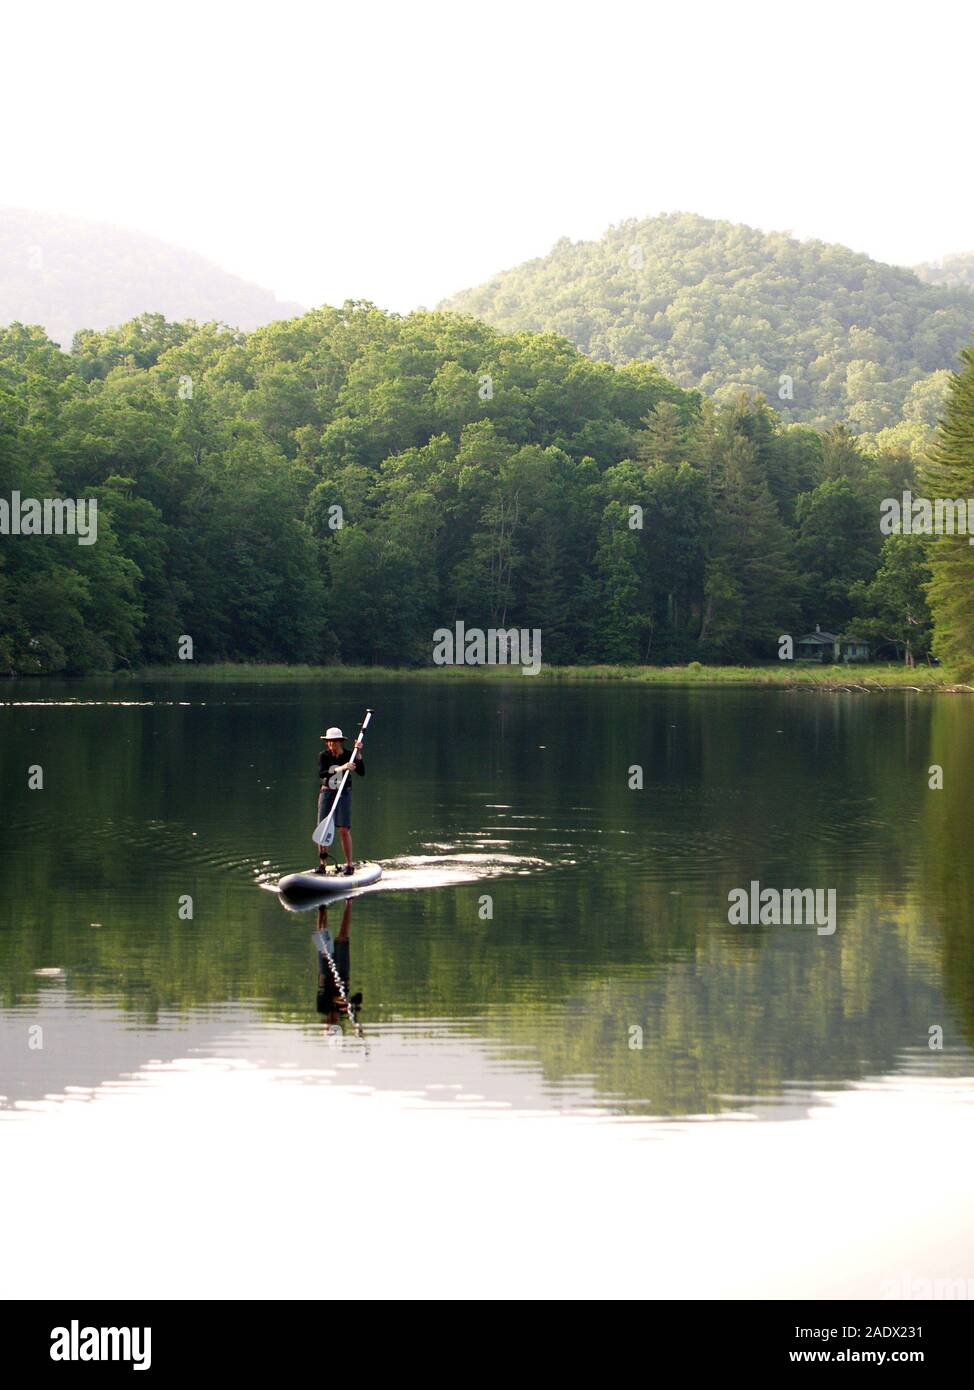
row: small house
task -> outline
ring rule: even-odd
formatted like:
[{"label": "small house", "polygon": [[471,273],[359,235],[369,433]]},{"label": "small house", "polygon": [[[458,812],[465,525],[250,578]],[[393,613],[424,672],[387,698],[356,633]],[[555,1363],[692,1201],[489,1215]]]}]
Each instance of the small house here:
[{"label": "small house", "polygon": [[800,638],[797,643],[799,659],[828,663],[846,663],[869,660],[870,650],[868,642],[861,638],[853,636],[844,636],[822,631],[817,623],[815,631]]}]

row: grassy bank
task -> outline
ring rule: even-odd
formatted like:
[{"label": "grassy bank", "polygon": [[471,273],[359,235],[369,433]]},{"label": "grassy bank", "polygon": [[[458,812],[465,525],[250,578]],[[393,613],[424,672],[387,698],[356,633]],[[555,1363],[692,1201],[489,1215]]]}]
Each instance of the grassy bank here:
[{"label": "grassy bank", "polygon": [[536,676],[522,676],[518,668],[483,666],[403,668],[339,666],[216,664],[177,663],[170,665],[148,667],[131,673],[131,678],[143,680],[192,680],[208,682],[363,681],[382,679],[421,682],[448,682],[521,679],[543,682],[634,682],[647,684],[767,686],[869,691],[893,689],[974,693],[973,687],[955,682],[943,667],[908,668],[890,665],[820,666],[783,664],[757,667],[692,665],[667,667],[625,666],[543,667]]}]

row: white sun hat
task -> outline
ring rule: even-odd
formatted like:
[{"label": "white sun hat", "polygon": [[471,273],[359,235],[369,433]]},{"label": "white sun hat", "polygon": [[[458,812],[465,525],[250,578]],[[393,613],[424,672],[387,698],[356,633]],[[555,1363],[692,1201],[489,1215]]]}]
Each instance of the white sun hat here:
[{"label": "white sun hat", "polygon": [[327,729],[325,734],[320,737],[325,740],[343,740],[344,736],[342,730],[336,726],[332,726]]}]

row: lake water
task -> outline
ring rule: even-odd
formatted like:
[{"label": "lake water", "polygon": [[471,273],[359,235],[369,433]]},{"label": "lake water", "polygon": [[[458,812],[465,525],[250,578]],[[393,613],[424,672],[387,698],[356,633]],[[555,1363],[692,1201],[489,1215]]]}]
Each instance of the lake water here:
[{"label": "lake water", "polygon": [[[971,851],[974,701],[948,696],[540,683],[521,677],[508,682],[309,684],[9,683],[0,687],[0,1141],[6,1188],[22,1194],[10,1216],[4,1292],[170,1295],[316,1296],[322,1249],[341,1242],[344,1293],[680,1296],[906,1296],[926,1278],[974,1281],[969,1159],[974,1131],[974,872]],[[269,884],[312,863],[319,735],[332,721],[352,732],[367,704],[377,710],[353,793],[355,854],[383,864],[382,883],[320,914],[286,910]],[[809,926],[729,925],[728,894],[755,881],[763,887],[835,890],[835,933]],[[357,1005],[354,1023],[330,1006],[313,933],[337,940]],[[65,1211],[90,1213],[96,1242],[63,1242]],[[42,768],[43,789],[28,789],[28,768]]]}]

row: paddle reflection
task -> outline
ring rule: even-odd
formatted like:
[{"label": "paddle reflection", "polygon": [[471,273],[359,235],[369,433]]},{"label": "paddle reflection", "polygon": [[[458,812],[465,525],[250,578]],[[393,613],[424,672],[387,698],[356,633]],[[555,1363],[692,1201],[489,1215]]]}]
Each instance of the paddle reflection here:
[{"label": "paddle reflection", "polygon": [[[352,913],[352,899],[343,902],[340,926],[337,935],[333,937],[329,925],[329,905],[321,904],[317,910],[317,927],[312,937],[318,958],[316,1009],[329,1025],[340,1026],[345,1018],[353,1025],[357,1035],[361,1035],[360,1014],[363,997],[362,992],[349,995],[350,963],[350,945],[349,936]],[[337,918],[337,904],[331,909]]]}]

